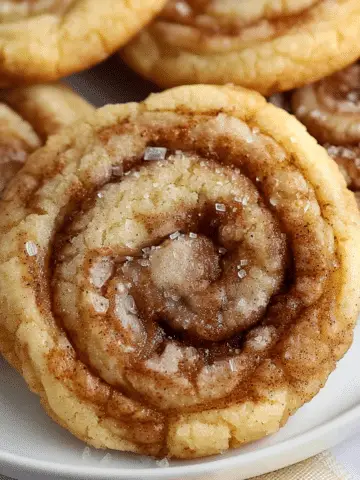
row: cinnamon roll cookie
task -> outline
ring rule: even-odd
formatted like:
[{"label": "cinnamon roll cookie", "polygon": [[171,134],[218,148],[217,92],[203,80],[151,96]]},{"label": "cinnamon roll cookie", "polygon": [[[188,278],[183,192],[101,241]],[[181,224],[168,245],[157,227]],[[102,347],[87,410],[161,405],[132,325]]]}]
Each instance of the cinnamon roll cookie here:
[{"label": "cinnamon roll cookie", "polygon": [[47,412],[66,429],[93,446],[167,457],[188,458],[212,455],[276,432],[298,408],[317,393],[350,345],[359,303],[360,234],[359,215],[353,198],[335,164],[295,118],[267,103],[259,94],[229,87],[191,86],[152,95],[142,103],[106,107],[49,140],[46,146],[37,151],[11,184],[0,204],[0,346],[6,358],[20,371],[32,390],[38,393]]},{"label": "cinnamon roll cookie", "polygon": [[77,71],[87,68],[101,61],[123,45],[161,9],[166,0],[116,0],[1,0],[0,7],[0,87],[8,87],[15,84],[34,83],[54,80]]},{"label": "cinnamon roll cookie", "polygon": [[294,113],[306,126],[310,133],[326,148],[331,156],[338,164],[345,178],[349,188],[354,191],[360,205],[360,64],[356,63],[351,66],[314,84],[302,88],[294,92],[291,100]]},{"label": "cinnamon roll cookie", "polygon": [[90,112],[94,109],[83,99],[66,87],[59,84],[55,84],[34,86],[9,90],[0,90],[0,195],[8,182],[23,165],[30,153],[41,146],[50,134],[57,132],[60,128],[73,122],[81,116]]},{"label": "cinnamon roll cookie", "polygon": [[291,89],[319,79],[348,65],[360,56],[360,47],[355,40],[360,35],[360,3],[356,0],[287,0],[282,2],[271,0],[170,0],[159,17],[123,49],[122,55],[131,66],[142,75],[165,87],[183,84],[200,83],[221,84],[232,83],[254,89],[264,94]]}]

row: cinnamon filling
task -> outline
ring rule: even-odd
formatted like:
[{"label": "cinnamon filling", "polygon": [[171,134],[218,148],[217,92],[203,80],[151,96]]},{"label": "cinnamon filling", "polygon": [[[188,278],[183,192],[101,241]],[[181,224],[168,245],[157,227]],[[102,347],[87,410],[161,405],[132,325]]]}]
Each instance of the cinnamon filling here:
[{"label": "cinnamon filling", "polygon": [[360,70],[360,63],[355,63],[347,68],[319,82],[299,90],[293,95],[293,104],[295,113],[308,128],[311,134],[323,144],[332,158],[337,162],[346,180],[348,187],[355,191],[359,190],[360,186]]},{"label": "cinnamon filling", "polygon": [[164,9],[160,18],[150,27],[172,45],[194,48],[193,41],[199,48],[202,42],[204,47],[218,49],[231,48],[231,45],[248,44],[256,41],[270,39],[282,34],[286,30],[301,22],[307,21],[313,14],[313,8],[325,0],[305,0],[301,2],[290,2],[284,6],[266,4],[262,1],[256,2],[238,2],[231,0],[225,2],[217,0],[171,0]]},{"label": "cinnamon filling", "polygon": [[[276,346],[303,309],[309,307],[321,297],[328,278],[334,267],[334,241],[329,227],[321,216],[314,192],[300,173],[289,162],[283,149],[268,137],[237,119],[222,114],[191,117],[186,115],[162,112],[139,115],[135,126],[128,122],[101,133],[100,138],[115,163],[94,171],[83,180],[90,184],[90,197],[82,198],[82,189],[62,217],[53,254],[54,274],[52,281],[54,311],[60,325],[64,327],[81,360],[107,384],[115,387],[119,395],[136,408],[137,402],[151,409],[150,417],[164,411],[194,411],[222,406],[251,395],[251,383],[245,381],[265,358],[278,357]],[[289,345],[287,359],[296,346]],[[274,172],[274,157],[279,168]],[[54,361],[51,368],[60,369]]]}]

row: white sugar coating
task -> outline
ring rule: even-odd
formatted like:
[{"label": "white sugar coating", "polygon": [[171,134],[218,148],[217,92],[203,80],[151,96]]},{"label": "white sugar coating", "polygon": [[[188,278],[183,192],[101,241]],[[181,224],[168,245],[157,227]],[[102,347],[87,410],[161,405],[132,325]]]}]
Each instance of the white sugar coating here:
[{"label": "white sugar coating", "polygon": [[219,253],[222,254],[222,255],[227,253],[227,252],[226,248],[222,247],[221,246],[218,250]]},{"label": "white sugar coating", "polygon": [[139,262],[142,267],[146,267],[150,266],[150,264],[149,260],[145,259],[140,260]]},{"label": "white sugar coating", "polygon": [[122,326],[127,332],[130,335],[132,342],[138,342],[143,340],[144,334],[144,328],[142,323],[139,319],[134,312],[136,312],[136,307],[132,297],[125,293],[120,294],[115,294],[115,307],[114,311],[118,319]]},{"label": "white sugar coating", "polygon": [[226,206],[224,204],[220,203],[216,203],[215,206],[216,211],[223,212],[227,211],[226,210]]},{"label": "white sugar coating", "polygon": [[307,201],[304,207],[304,213],[305,213],[309,210],[311,203],[310,201]]},{"label": "white sugar coating", "polygon": [[272,206],[276,206],[278,203],[277,199],[273,198],[275,197],[270,197],[269,201]]},{"label": "white sugar coating", "polygon": [[189,235],[189,237],[193,239],[197,238],[197,234],[192,232],[190,232]]},{"label": "white sugar coating", "polygon": [[133,261],[134,259],[135,258],[131,256],[127,256],[124,258],[128,261]]},{"label": "white sugar coating", "polygon": [[111,276],[113,269],[113,260],[109,257],[103,257],[93,265],[90,269],[90,280],[93,285],[98,288],[101,288]]},{"label": "white sugar coating", "polygon": [[82,455],[82,459],[84,460],[88,460],[91,456],[91,450],[90,448],[86,446],[83,450]]},{"label": "white sugar coating", "polygon": [[143,254],[148,255],[151,251],[151,247],[146,247],[142,248],[142,250]]},{"label": "white sugar coating", "polygon": [[156,461],[156,465],[160,468],[168,468],[170,465],[169,460],[166,458],[164,458],[164,459]]},{"label": "white sugar coating", "polygon": [[106,313],[108,310],[110,303],[108,299],[99,294],[95,292],[89,292],[90,301],[93,306],[94,310],[98,313]]},{"label": "white sugar coating", "polygon": [[246,259],[241,259],[240,262],[240,266],[244,266],[248,265],[249,261]]},{"label": "white sugar coating", "polygon": [[270,326],[263,327],[259,327],[253,330],[250,335],[250,338],[247,343],[250,347],[257,351],[261,351],[268,347],[272,340],[276,331],[274,327]]},{"label": "white sugar coating", "polygon": [[38,250],[37,245],[33,242],[31,241],[27,241],[25,244],[25,249],[29,257],[36,256],[38,252]]},{"label": "white sugar coating", "polygon": [[166,345],[166,346],[163,352],[159,357],[159,355],[155,355],[146,362],[146,366],[150,369],[158,372],[165,373],[174,373],[178,372],[179,368],[179,363],[183,358],[183,352],[181,348],[176,346],[173,342]]},{"label": "white sugar coating", "polygon": [[116,291],[119,293],[127,293],[128,289],[126,284],[119,282],[116,286]]},{"label": "white sugar coating", "polygon": [[162,291],[176,293],[177,295],[184,296],[191,294],[196,287],[204,291],[216,277],[216,273],[218,270],[218,257],[210,240],[201,237],[192,239],[186,236],[181,236],[175,241],[170,240],[159,250],[152,252],[150,256],[151,268],[151,277],[155,285]]},{"label": "white sugar coating", "polygon": [[109,453],[107,453],[100,461],[101,464],[108,463],[110,463],[112,459],[112,455]]},{"label": "white sugar coating", "polygon": [[99,198],[103,198],[104,194],[102,192],[98,192],[97,195]]},{"label": "white sugar coating", "polygon": [[155,160],[153,161],[163,160],[166,158],[167,148],[161,147],[147,147],[144,153],[144,160],[146,161],[150,161]]}]

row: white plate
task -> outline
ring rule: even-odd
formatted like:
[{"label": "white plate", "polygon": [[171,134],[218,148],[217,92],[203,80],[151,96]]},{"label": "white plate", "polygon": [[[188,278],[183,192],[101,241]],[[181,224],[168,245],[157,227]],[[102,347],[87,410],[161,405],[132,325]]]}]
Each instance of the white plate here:
[{"label": "white plate", "polygon": [[[31,479],[110,479],[142,480],[155,479],[202,479],[210,480],[223,477],[221,473],[236,471],[236,480],[241,480],[295,463],[318,453],[340,442],[353,432],[354,423],[360,424],[360,327],[356,331],[354,345],[331,376],[326,386],[314,400],[300,410],[279,433],[266,439],[211,459],[182,462],[171,462],[169,468],[159,468],[154,460],[139,457],[135,455],[112,452],[110,461],[102,461],[105,453],[92,450],[90,458],[81,458],[85,445],[50,420],[42,410],[37,397],[29,392],[20,376],[11,369],[4,361],[0,360],[0,473],[22,480]],[[97,105],[112,102],[142,100],[154,87],[140,79],[118,62],[111,60],[93,70],[71,78],[71,84]]]}]

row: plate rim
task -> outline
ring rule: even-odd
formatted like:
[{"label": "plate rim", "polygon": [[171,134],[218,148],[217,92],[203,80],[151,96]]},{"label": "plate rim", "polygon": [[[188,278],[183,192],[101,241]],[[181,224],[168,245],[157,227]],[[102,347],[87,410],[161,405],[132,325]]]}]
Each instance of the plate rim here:
[{"label": "plate rim", "polygon": [[[275,462],[276,458],[283,457],[284,461],[277,463],[277,468],[283,468],[306,459],[321,452],[331,446],[323,447],[320,441],[336,430],[352,425],[356,422],[360,422],[360,405],[356,405],[332,419],[303,433],[297,435],[289,439],[284,439],[280,443],[273,445],[241,455],[235,455],[230,457],[197,464],[162,468],[157,467],[139,469],[135,468],[122,468],[118,470],[114,468],[98,467],[93,465],[85,466],[69,466],[61,463],[32,459],[28,457],[5,452],[0,449],[0,465],[13,468],[20,472],[54,475],[65,475],[69,478],[78,479],[85,475],[88,480],[102,480],[105,476],[108,480],[123,479],[129,480],[141,477],[152,479],[163,479],[176,477],[214,473],[220,470],[229,470],[235,467],[244,467],[254,462],[264,461],[270,459]],[[314,444],[311,455],[299,452],[300,454],[294,462],[285,455],[293,452],[308,444]],[[352,435],[353,431],[349,429],[345,436],[339,436],[337,443]],[[314,447],[316,442],[320,442],[318,447]],[[267,473],[272,470],[267,470],[260,474]]]}]

